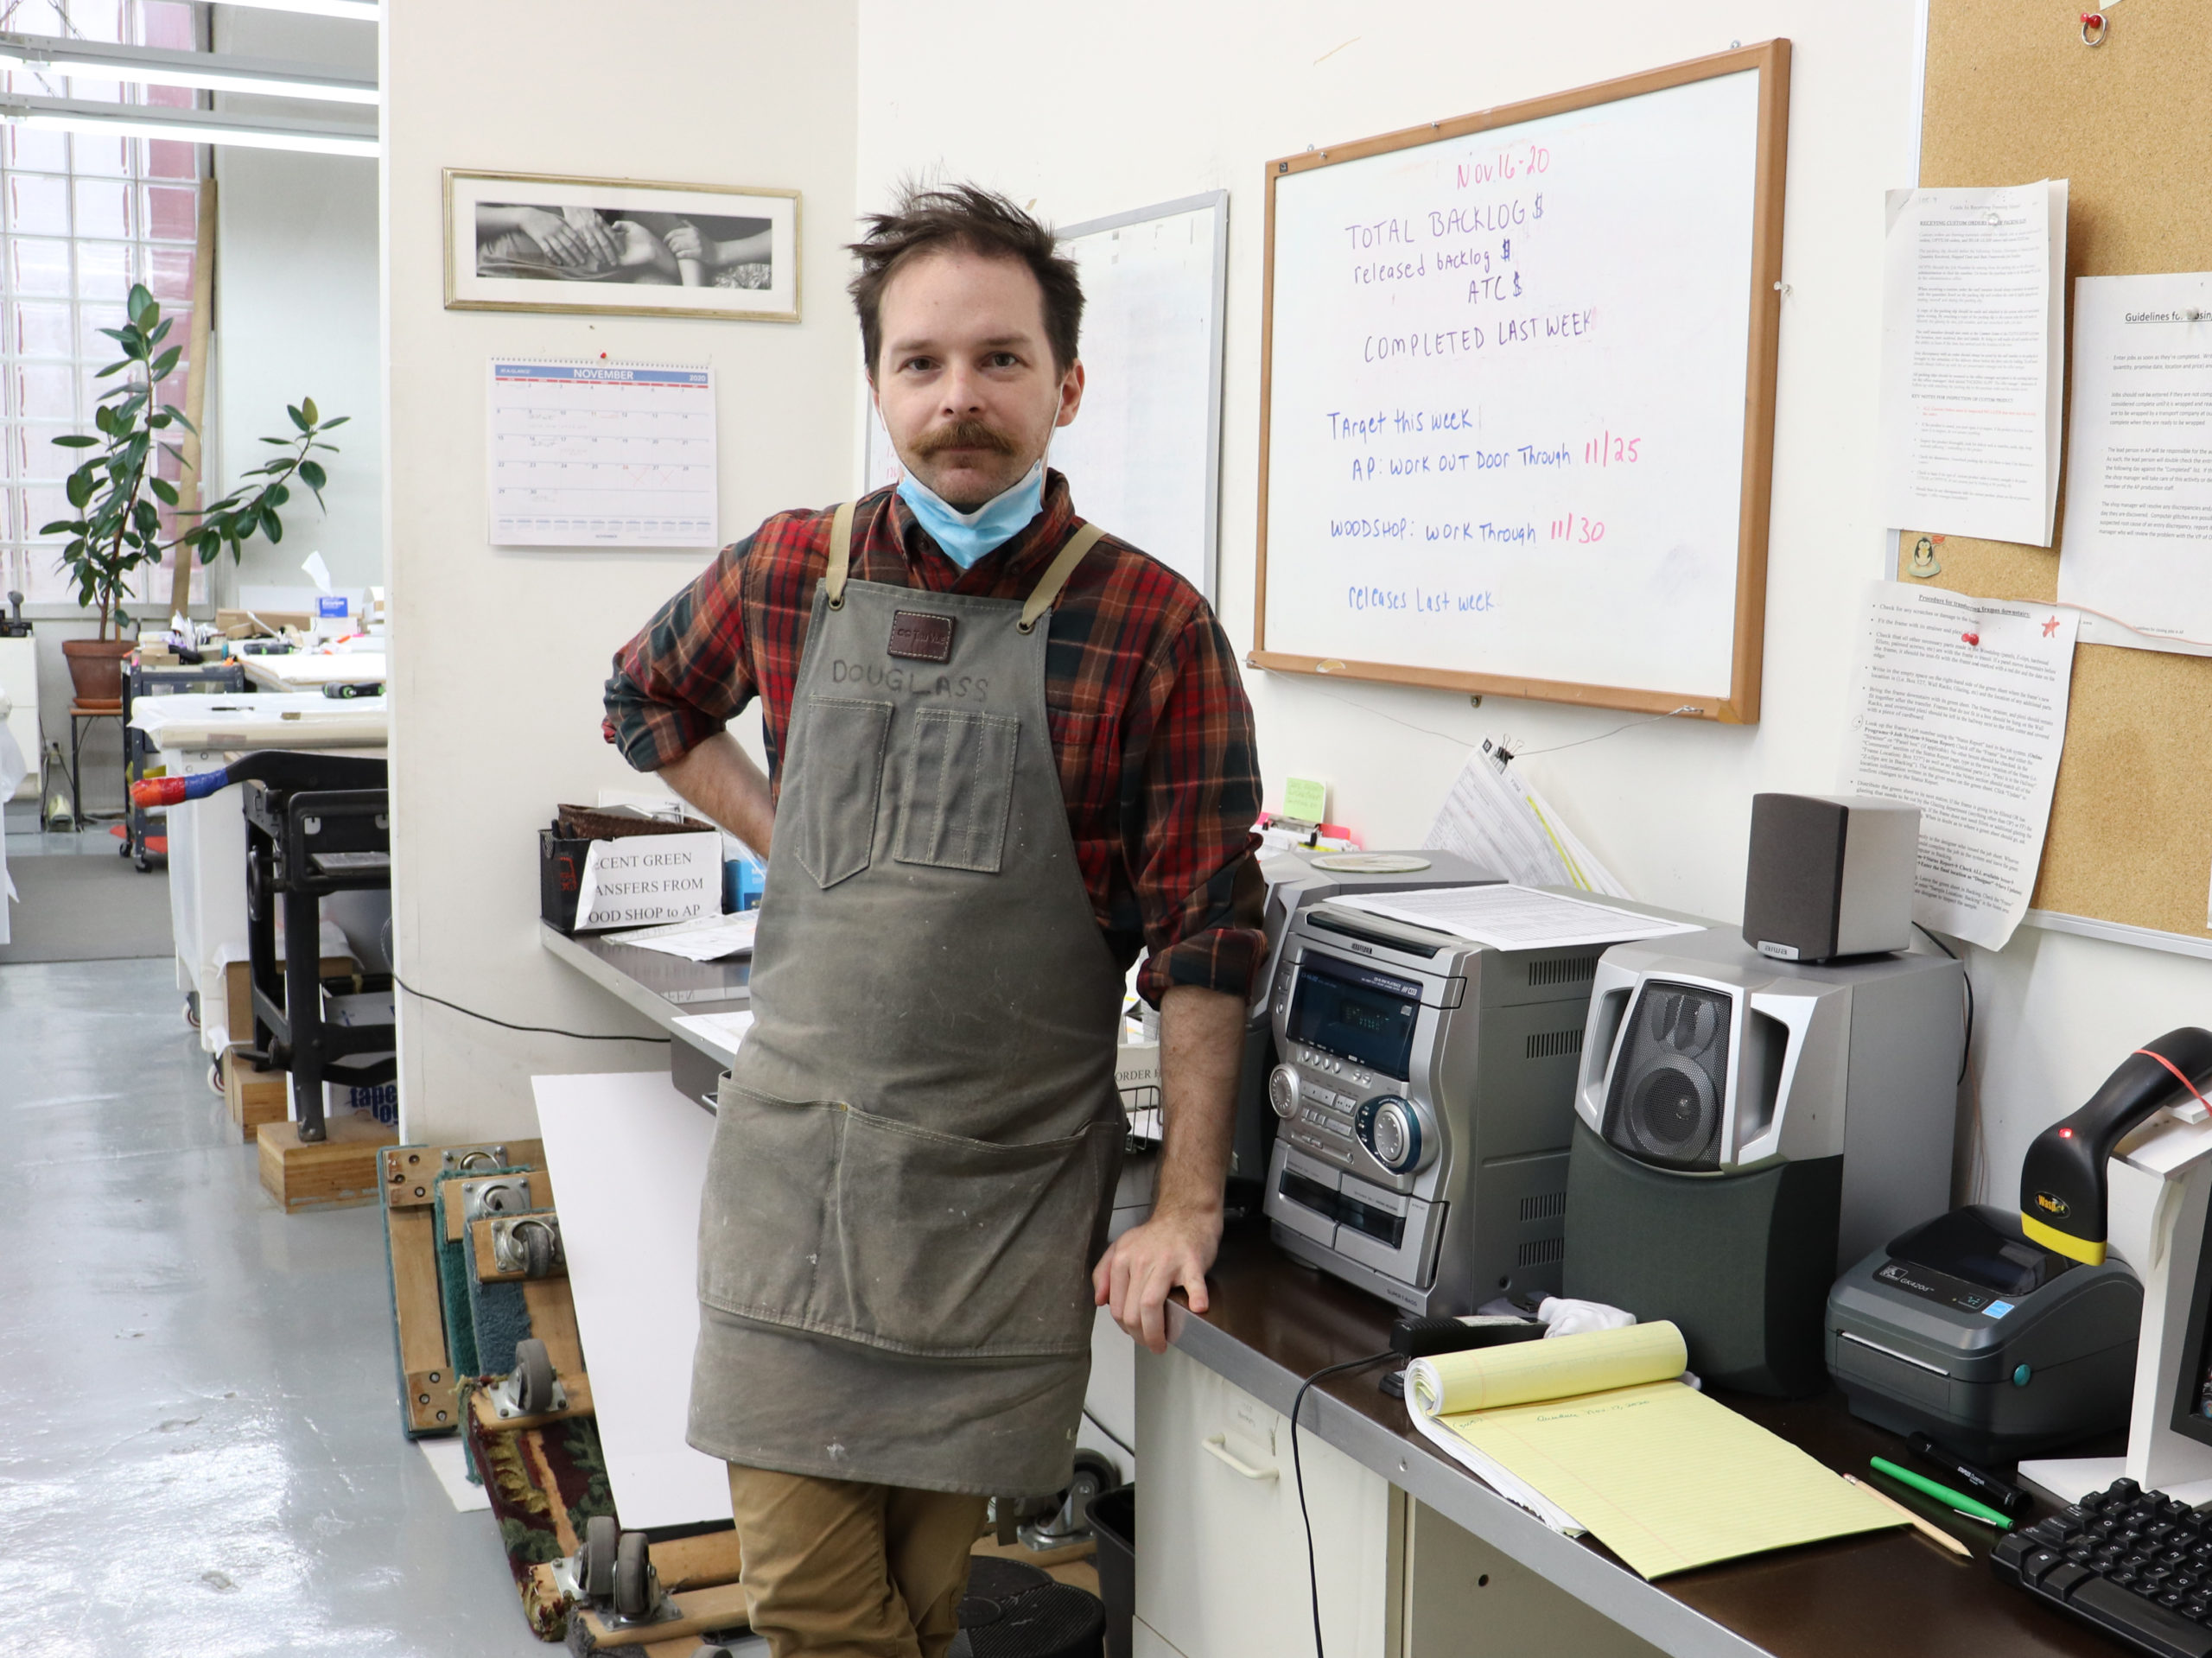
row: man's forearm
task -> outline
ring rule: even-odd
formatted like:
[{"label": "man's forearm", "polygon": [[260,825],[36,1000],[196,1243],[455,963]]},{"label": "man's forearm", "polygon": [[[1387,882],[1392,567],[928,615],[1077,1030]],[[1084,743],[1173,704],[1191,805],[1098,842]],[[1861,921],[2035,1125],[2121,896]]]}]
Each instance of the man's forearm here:
[{"label": "man's forearm", "polygon": [[1244,1004],[1239,996],[1186,984],[1169,988],[1161,1001],[1161,1070],[1164,1136],[1154,1214],[1220,1215],[1229,1162],[1243,1032]]},{"label": "man's forearm", "polygon": [[724,731],[702,741],[657,774],[683,799],[743,842],[765,861],[770,850],[774,813],[767,778],[733,737]]}]

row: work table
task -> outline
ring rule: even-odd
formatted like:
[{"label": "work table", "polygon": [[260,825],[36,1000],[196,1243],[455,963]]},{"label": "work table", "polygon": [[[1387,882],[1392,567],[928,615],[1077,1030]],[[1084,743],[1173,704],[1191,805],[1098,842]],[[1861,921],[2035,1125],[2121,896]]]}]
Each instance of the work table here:
[{"label": "work table", "polygon": [[[1946,1528],[1974,1550],[1971,1562],[1948,1555],[1907,1528],[1806,1546],[1645,1582],[1592,1538],[1566,1539],[1509,1502],[1420,1435],[1401,1402],[1378,1391],[1389,1364],[1318,1382],[1300,1412],[1300,1425],[1451,1521],[1652,1644],[1684,1658],[1824,1658],[1882,1651],[1891,1658],[2061,1655],[2112,1658],[2119,1646],[1997,1579],[1986,1563],[1993,1533],[1966,1523]],[[1318,1369],[1386,1349],[1392,1313],[1382,1303],[1291,1261],[1269,1242],[1264,1223],[1243,1223],[1231,1227],[1209,1280],[1210,1310],[1196,1315],[1179,1299],[1169,1308],[1168,1337],[1175,1349],[1286,1415],[1302,1379]],[[1840,1394],[1833,1392],[1808,1401],[1783,1401],[1716,1391],[1714,1396],[1837,1471],[1865,1475],[1869,1456],[1904,1457],[1898,1438],[1850,1416]]]}]

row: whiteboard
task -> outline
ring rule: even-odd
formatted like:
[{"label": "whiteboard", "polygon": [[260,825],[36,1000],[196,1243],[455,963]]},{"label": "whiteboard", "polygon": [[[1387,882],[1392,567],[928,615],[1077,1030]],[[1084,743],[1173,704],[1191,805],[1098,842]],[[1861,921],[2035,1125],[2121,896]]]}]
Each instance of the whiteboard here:
[{"label": "whiteboard", "polygon": [[[1054,434],[1047,462],[1068,477],[1076,512],[1175,569],[1212,601],[1215,596],[1224,309],[1225,304],[1227,192],[1218,191],[1069,226],[1060,232],[1061,249],[1077,262],[1086,299],[1079,350],[1087,378],[1077,418]],[[870,400],[865,485],[870,491],[898,480],[900,466]]]},{"label": "whiteboard", "polygon": [[1266,666],[1744,719],[1756,719],[1771,410],[1781,170],[1778,77],[1787,71],[1784,41],[1270,166],[1259,662]]}]

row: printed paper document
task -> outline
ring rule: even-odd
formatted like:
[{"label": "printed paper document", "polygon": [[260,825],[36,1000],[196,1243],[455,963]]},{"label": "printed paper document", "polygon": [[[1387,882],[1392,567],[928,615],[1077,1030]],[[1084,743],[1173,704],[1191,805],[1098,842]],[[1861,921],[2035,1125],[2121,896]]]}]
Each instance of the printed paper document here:
[{"label": "printed paper document", "polygon": [[490,365],[488,457],[491,542],[503,547],[633,547],[714,549],[717,544],[715,408],[712,369],[604,362],[493,359]]},{"label": "printed paper document", "polygon": [[1338,905],[1465,938],[1501,950],[1546,949],[1629,941],[1700,931],[1697,925],[1657,918],[1512,884],[1427,890],[1376,896],[1348,896],[1331,900]]},{"label": "printed paper document", "polygon": [[2110,643],[2155,645],[2158,638],[2212,642],[2212,273],[2082,278],[2075,283],[2073,403],[2066,526],[2057,582],[2060,600],[2120,622],[2146,639],[2115,636]]},{"label": "printed paper document", "polygon": [[1899,190],[1888,193],[1880,397],[1885,521],[1893,526],[2048,547],[2051,543],[2059,463],[2068,181],[2060,179],[2012,187]]},{"label": "printed paper document", "polygon": [[1446,850],[1523,886],[1570,886],[1610,896],[1628,898],[1628,893],[1570,829],[1557,812],[1505,759],[1495,741],[1485,739],[1478,751],[1471,753],[1426,839],[1422,848]]},{"label": "printed paper document", "polygon": [[1592,1533],[1646,1579],[1756,1553],[1898,1525],[1897,1515],[1795,1447],[1683,1382],[1684,1341],[1675,1324],[1663,1322],[1436,1356],[1410,1366],[1406,1392],[1409,1412],[1420,1431],[1505,1495],[1567,1535]]},{"label": "printed paper document", "polygon": [[1852,688],[1842,791],[1910,802],[1922,811],[1913,914],[1919,924],[1993,950],[2003,948],[2026,910],[2039,866],[2066,723],[2077,617],[2073,610],[1875,581],[1866,588]]},{"label": "printed paper document", "polygon": [[760,913],[756,909],[724,914],[709,914],[696,919],[607,934],[605,941],[676,956],[696,962],[707,962],[749,952],[753,949]]}]

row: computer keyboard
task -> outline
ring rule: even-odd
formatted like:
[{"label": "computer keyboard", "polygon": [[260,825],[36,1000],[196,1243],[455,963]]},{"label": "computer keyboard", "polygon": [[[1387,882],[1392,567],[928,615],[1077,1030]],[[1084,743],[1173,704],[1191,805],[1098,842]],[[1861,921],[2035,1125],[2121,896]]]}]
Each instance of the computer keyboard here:
[{"label": "computer keyboard", "polygon": [[1999,1539],[1991,1556],[1996,1574],[2145,1654],[2164,1658],[2212,1658],[2212,1515],[2202,1515],[2181,1500],[2142,1489],[2125,1477],[2053,1517]]}]

